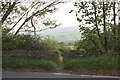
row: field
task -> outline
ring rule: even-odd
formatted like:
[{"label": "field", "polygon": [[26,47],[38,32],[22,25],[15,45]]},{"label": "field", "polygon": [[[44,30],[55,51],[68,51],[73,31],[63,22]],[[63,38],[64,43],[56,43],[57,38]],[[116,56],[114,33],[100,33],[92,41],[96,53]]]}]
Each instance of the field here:
[{"label": "field", "polygon": [[80,40],[81,35],[79,31],[79,27],[58,27],[58,28],[46,30],[39,33],[39,35],[44,37],[45,36],[49,36],[53,39],[60,42],[72,42],[72,43],[78,40]]},{"label": "field", "polygon": [[53,33],[45,34],[41,34],[41,36],[48,36],[46,35],[51,36],[49,37],[57,41],[62,42],[74,42],[80,39],[80,33],[78,32],[65,32],[61,33]]}]

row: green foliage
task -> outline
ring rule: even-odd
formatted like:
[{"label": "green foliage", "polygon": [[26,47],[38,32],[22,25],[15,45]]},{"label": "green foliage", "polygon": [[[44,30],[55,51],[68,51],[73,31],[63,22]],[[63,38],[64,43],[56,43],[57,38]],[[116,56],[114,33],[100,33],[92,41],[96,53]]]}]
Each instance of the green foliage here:
[{"label": "green foliage", "polygon": [[62,52],[70,51],[71,49],[72,48],[68,46],[63,44],[60,44],[59,50]]},{"label": "green foliage", "polygon": [[3,61],[2,66],[3,64],[3,69],[9,68],[14,69],[20,69],[24,68],[33,69],[40,69],[51,70],[55,70],[56,68],[56,63],[52,61],[48,60],[29,60],[17,59],[19,60],[15,60]]},{"label": "green foliage", "polygon": [[118,68],[118,61],[119,59],[115,57],[116,58],[110,58],[110,57],[106,59],[106,56],[104,56],[102,57],[97,58],[93,57],[84,59],[75,59],[71,60],[66,63],[64,68],[66,69],[75,70],[85,69],[92,70],[102,70],[100,69],[105,70],[112,70],[110,69],[117,70]]},{"label": "green foliage", "polygon": [[62,54],[64,53],[60,52],[59,53],[59,64],[62,64],[63,62],[63,58]]},{"label": "green foliage", "polygon": [[[80,1],[77,2],[75,2],[75,6],[79,9],[76,11],[75,11],[77,15],[76,16],[79,23],[80,21],[80,31],[82,35],[82,39],[76,43],[77,49],[82,52],[89,54],[100,53],[109,53],[113,54],[117,52],[119,52],[120,46],[118,46],[120,42],[119,38],[117,37],[120,35],[119,30],[119,28],[116,28],[120,25],[116,25],[116,21],[112,18],[118,16],[116,15],[111,15],[111,14],[114,9],[116,10],[116,8],[113,9],[113,2],[110,1],[106,2],[99,2],[95,1],[91,2],[85,1],[86,2]],[[85,24],[90,24],[89,26]],[[70,11],[73,12],[73,10]],[[116,6],[116,3],[115,4]]]},{"label": "green foliage", "polygon": [[[84,34],[84,35],[83,39],[77,42],[76,42],[75,46],[78,47],[76,48],[82,52],[89,54],[100,53],[105,53],[104,45],[102,44],[106,44],[104,42],[104,37],[103,33],[99,34],[101,35],[101,40],[97,35],[90,33],[88,34]],[[108,31],[106,36],[107,38],[108,44],[107,48],[108,46],[108,53],[113,54],[117,52],[119,52],[120,46],[119,47],[120,40],[118,39],[118,35],[114,35],[113,37],[113,33],[110,31]]]},{"label": "green foliage", "polygon": [[53,40],[48,36],[46,38],[45,36],[41,42],[44,46],[45,44],[47,49],[48,48],[51,50],[58,50],[59,46],[59,43],[58,42]]},{"label": "green foliage", "polygon": [[[32,16],[36,16],[39,17],[41,18],[40,19],[44,19],[43,20],[41,20],[41,23],[43,23],[41,24],[47,23],[44,25],[46,26],[47,25],[49,27],[53,26],[52,28],[56,27],[60,24],[56,24],[56,21],[55,20],[51,20],[49,19],[49,21],[46,23],[46,20],[47,18],[48,20],[48,18],[43,16],[47,16],[45,15],[49,13],[53,13],[55,12],[57,8],[54,6],[60,3],[64,3],[63,2],[58,0],[56,1],[57,0],[51,1],[39,1],[39,2],[35,0],[32,1],[22,2],[21,3],[17,2],[2,2],[1,0],[0,5],[0,9],[1,13],[0,14],[2,23],[5,21],[5,24],[2,24],[3,25],[6,27],[11,28],[10,31],[12,31],[13,30],[14,32],[13,28],[15,28],[17,24],[19,24],[23,18],[26,17],[27,19],[20,25],[18,26],[20,27],[21,25],[25,25],[25,27],[24,28],[18,28],[23,30],[27,30],[31,28],[32,28],[30,24],[22,24],[28,22]],[[44,18],[45,19],[42,18],[40,17],[42,17],[44,17]],[[45,7],[42,7],[43,6]],[[28,26],[30,27],[27,27]]]},{"label": "green foliage", "polygon": [[97,52],[102,52],[104,50],[102,44],[101,46],[101,41],[97,35],[91,32],[93,30],[88,30],[86,33],[86,29],[84,32],[84,29],[82,35],[84,35],[82,39],[82,40],[76,42],[75,46],[78,48],[76,49],[84,53],[91,54]]},{"label": "green foliage", "polygon": [[29,35],[18,35],[14,36],[13,34],[9,34],[5,35],[3,34],[9,29],[3,29],[2,44],[3,44],[2,48],[3,46],[3,50],[12,50],[16,49],[23,50],[37,50],[44,49],[48,50],[46,49],[51,50],[56,50],[58,47],[57,48],[58,44],[58,43],[52,40],[48,37],[43,38],[41,37],[36,37]]}]

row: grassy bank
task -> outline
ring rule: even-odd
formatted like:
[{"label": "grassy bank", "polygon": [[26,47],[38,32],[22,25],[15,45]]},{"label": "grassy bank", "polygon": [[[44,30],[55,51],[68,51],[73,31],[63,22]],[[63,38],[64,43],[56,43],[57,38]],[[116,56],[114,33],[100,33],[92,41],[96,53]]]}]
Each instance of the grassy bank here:
[{"label": "grassy bank", "polygon": [[119,60],[118,57],[113,57],[104,56],[100,57],[96,57],[98,58],[94,57],[81,59],[75,59],[71,60],[66,63],[64,68],[70,70],[79,70],[83,69],[90,70],[118,70],[118,66],[120,61],[117,60]]},{"label": "grassy bank", "polygon": [[26,60],[20,59],[22,60],[18,59],[20,60],[15,60],[3,61],[2,65],[3,64],[2,68],[3,66],[3,69],[8,69],[6,68],[13,69],[20,69],[24,68],[31,69],[37,69],[50,70],[54,71],[56,68],[56,63],[52,61],[48,60]]}]

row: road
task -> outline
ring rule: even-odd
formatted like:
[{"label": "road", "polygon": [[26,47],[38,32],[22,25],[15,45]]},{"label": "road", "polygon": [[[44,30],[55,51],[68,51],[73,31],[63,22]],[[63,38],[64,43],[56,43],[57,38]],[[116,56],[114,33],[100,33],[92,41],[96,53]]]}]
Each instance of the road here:
[{"label": "road", "polygon": [[2,72],[2,78],[110,78],[112,80],[117,80],[118,78],[119,77],[107,76],[97,76],[83,75],[69,74],[65,73],[56,73],[52,72],[50,73],[46,73],[32,72]]}]

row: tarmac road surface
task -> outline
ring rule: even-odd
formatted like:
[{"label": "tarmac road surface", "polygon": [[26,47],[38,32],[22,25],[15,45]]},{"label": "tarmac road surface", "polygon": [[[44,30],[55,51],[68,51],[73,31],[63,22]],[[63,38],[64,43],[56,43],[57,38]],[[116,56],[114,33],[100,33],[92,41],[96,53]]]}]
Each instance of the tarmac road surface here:
[{"label": "tarmac road surface", "polygon": [[[120,77],[110,76],[98,76],[84,75],[68,74],[69,73],[53,73],[55,72],[48,73],[34,72],[2,72],[2,78],[70,78],[74,78],[74,80],[78,78],[80,80],[81,80],[80,78],[82,78],[82,80],[83,80],[85,78],[89,78],[87,79],[93,80],[93,79],[98,80],[96,79],[94,78],[99,78],[100,79],[101,77],[101,80],[106,80],[104,79],[109,80],[120,80]],[[91,77],[92,79],[90,79]],[[63,80],[65,79],[61,79]]]}]

